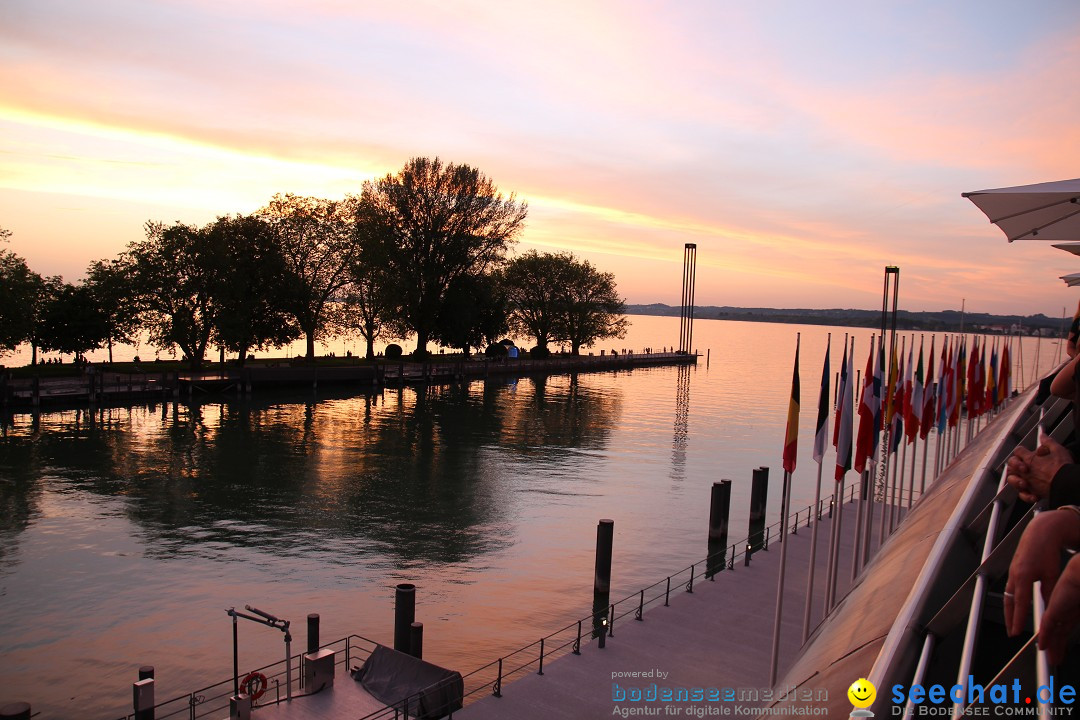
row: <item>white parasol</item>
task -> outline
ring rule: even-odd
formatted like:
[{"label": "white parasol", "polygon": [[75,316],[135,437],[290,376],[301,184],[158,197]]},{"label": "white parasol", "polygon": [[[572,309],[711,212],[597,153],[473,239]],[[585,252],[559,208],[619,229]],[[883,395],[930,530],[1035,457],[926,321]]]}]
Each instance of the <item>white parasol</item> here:
[{"label": "white parasol", "polygon": [[1024,239],[1032,239],[1056,241],[1080,241],[1080,178],[1022,186],[968,192],[961,194],[970,200],[995,224],[1004,232],[1009,242]]}]

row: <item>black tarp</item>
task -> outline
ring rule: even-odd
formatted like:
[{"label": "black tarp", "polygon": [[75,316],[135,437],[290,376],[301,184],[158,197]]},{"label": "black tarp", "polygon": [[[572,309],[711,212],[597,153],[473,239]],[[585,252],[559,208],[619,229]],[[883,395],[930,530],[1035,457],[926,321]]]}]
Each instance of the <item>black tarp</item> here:
[{"label": "black tarp", "polygon": [[462,708],[464,682],[460,673],[446,669],[378,644],[363,665],[352,673],[353,678],[362,684],[367,692],[386,705],[401,708],[405,699],[409,701],[408,713],[422,720],[436,720]]}]

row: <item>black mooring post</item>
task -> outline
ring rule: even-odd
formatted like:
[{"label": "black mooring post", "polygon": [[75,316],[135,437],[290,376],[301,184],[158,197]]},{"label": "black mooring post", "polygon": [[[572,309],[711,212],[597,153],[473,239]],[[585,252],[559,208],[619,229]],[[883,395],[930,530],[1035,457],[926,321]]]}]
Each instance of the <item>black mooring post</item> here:
[{"label": "black mooring post", "polygon": [[411,643],[411,626],[415,619],[415,585],[410,583],[403,583],[396,586],[395,601],[395,615],[394,650],[409,654]]},{"label": "black mooring post", "polygon": [[144,665],[139,668],[138,673],[138,680],[155,679],[155,673],[154,666]]},{"label": "black mooring post", "polygon": [[708,562],[707,574],[710,578],[717,572],[724,569],[726,562],[726,555],[730,509],[731,480],[723,480],[712,484],[711,495],[708,546]]},{"label": "black mooring post", "polygon": [[317,653],[320,646],[320,615],[316,613],[312,613],[307,616],[307,652],[310,654]]},{"label": "black mooring post", "polygon": [[413,622],[410,626],[410,654],[417,659],[422,659],[423,653],[423,623],[417,622]]},{"label": "black mooring post", "polygon": [[31,716],[31,707],[29,703],[23,702],[15,702],[7,704],[0,708],[0,718],[7,720],[30,720]]},{"label": "black mooring post", "polygon": [[769,467],[760,467],[753,470],[752,479],[751,498],[749,514],[748,544],[753,552],[760,550],[764,547],[764,533],[766,521],[768,486]]},{"label": "black mooring post", "polygon": [[608,594],[610,590],[611,569],[613,540],[613,527],[614,521],[610,519],[601,519],[598,524],[597,529],[594,583],[594,594]]}]

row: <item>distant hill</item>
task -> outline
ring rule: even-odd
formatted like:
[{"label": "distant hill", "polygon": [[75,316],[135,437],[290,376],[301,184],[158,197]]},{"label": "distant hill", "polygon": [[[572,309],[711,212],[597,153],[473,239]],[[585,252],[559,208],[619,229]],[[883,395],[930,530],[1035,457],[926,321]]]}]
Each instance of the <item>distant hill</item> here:
[{"label": "distant hill", "polygon": [[[694,319],[707,319],[862,327],[881,327],[881,310],[837,309],[800,309],[746,308],[727,306],[695,306]],[[964,313],[963,318],[963,330],[969,332],[1015,333],[1019,327],[1025,334],[1061,334],[1063,320],[1039,314],[1029,316],[1009,315],[993,315],[985,313]],[[935,332],[959,332],[961,328],[961,312],[952,310],[933,312],[914,312],[899,310],[897,314],[897,328],[905,330],[921,330]],[[657,303],[646,305],[627,305],[627,315],[678,316],[682,313],[680,307]]]}]

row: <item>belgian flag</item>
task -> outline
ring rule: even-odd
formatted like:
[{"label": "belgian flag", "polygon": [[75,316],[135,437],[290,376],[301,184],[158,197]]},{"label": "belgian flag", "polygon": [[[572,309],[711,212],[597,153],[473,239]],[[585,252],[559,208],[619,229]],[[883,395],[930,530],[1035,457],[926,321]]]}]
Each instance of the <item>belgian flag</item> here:
[{"label": "belgian flag", "polygon": [[800,403],[799,354],[799,338],[797,334],[797,343],[793,375],[791,396],[789,406],[783,456],[783,467],[786,472],[792,473],[796,466],[798,427]]}]

